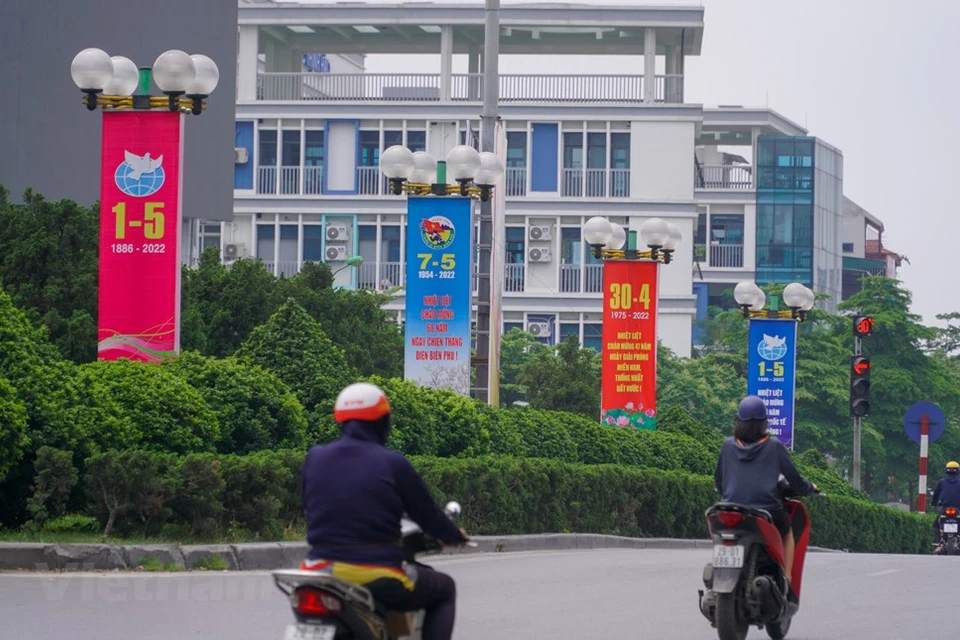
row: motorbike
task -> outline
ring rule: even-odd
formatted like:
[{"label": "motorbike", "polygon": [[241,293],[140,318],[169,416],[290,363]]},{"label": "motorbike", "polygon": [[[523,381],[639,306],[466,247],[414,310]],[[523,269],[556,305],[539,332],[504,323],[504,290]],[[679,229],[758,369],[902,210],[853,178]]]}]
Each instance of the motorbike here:
[{"label": "motorbike", "polygon": [[[390,611],[374,599],[370,591],[364,587],[333,576],[328,571],[298,570],[273,571],[272,575],[276,585],[289,599],[296,621],[286,627],[284,640],[419,640],[425,611],[409,612]],[[401,521],[401,534],[405,568],[415,581],[416,561],[417,555],[437,552],[442,547],[437,540],[423,532],[419,526],[405,515]],[[443,511],[455,522],[462,512],[459,503],[450,501]],[[475,547],[478,543],[468,541],[467,546]]]},{"label": "motorbike", "polygon": [[720,640],[745,640],[751,625],[764,630],[772,640],[783,640],[789,631],[792,619],[798,610],[804,562],[810,534],[810,521],[807,511],[782,475],[779,484],[784,506],[793,529],[795,548],[791,579],[795,600],[791,601],[789,595],[790,587],[784,575],[784,552],[782,538],[768,511],[731,503],[718,503],[709,508],[705,513],[713,544],[713,560],[704,567],[703,582],[708,592],[699,590],[701,612],[718,632]]},{"label": "motorbike", "polygon": [[957,532],[960,527],[960,516],[956,507],[945,507],[941,509],[938,519],[941,543],[939,552],[943,555],[960,555],[960,533]]}]

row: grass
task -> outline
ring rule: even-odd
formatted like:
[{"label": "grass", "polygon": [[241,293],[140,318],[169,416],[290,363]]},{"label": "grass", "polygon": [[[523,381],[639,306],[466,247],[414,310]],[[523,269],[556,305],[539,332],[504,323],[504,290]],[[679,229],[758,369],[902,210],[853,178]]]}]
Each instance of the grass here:
[{"label": "grass", "polygon": [[217,556],[208,556],[198,560],[194,566],[195,569],[202,569],[214,571],[224,571],[230,568],[228,564],[223,558]]},{"label": "grass", "polygon": [[146,556],[139,564],[137,568],[144,571],[151,572],[176,572],[184,570],[180,566],[172,563],[164,563],[157,558],[152,556]]},{"label": "grass", "polygon": [[[171,531],[168,535],[148,536],[133,535],[124,537],[116,536],[104,537],[102,533],[71,531],[53,531],[22,529],[18,531],[0,530],[0,542],[64,544],[72,543],[125,545],[138,544],[236,544],[250,542],[263,542],[267,540],[244,531],[230,531],[220,536],[206,537],[193,536],[179,531]],[[306,529],[301,527],[287,528],[280,539],[271,541],[288,541],[297,542],[306,540]]]}]

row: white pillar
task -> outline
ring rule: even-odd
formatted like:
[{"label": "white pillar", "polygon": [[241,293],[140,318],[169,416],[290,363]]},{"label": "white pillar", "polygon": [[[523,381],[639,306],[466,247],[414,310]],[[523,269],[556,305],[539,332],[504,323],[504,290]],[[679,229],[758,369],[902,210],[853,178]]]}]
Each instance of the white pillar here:
[{"label": "white pillar", "polygon": [[656,30],[649,27],[645,29],[644,44],[644,102],[649,103],[655,102],[656,96]]},{"label": "white pillar", "polygon": [[441,58],[440,99],[444,102],[449,102],[452,98],[452,68],[453,46],[453,30],[452,26],[446,25],[441,28]]},{"label": "white pillar", "polygon": [[468,99],[472,101],[479,100],[480,94],[480,75],[481,56],[479,47],[475,46],[471,46],[468,51]]},{"label": "white pillar", "polygon": [[665,88],[666,90],[665,101],[669,103],[683,103],[683,79],[681,75],[681,58],[682,54],[680,45],[672,45],[666,48],[665,69],[666,76],[665,81]]},{"label": "white pillar", "polygon": [[237,87],[237,99],[241,102],[251,102],[256,100],[256,94],[258,63],[258,40],[259,30],[257,26],[245,26],[239,26],[239,45]]}]

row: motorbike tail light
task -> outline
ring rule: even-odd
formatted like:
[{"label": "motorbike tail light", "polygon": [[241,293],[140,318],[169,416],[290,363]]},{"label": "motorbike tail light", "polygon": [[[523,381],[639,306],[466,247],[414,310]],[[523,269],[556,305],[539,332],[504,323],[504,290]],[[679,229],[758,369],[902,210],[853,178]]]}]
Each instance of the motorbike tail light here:
[{"label": "motorbike tail light", "polygon": [[944,513],[949,516],[953,516],[957,515],[958,511],[956,508],[947,508]]},{"label": "motorbike tail light", "polygon": [[720,523],[729,528],[735,527],[743,521],[743,514],[736,512],[720,512],[716,514],[716,516]]},{"label": "motorbike tail light", "polygon": [[338,597],[318,589],[307,587],[300,587],[295,592],[294,610],[299,614],[306,616],[317,616],[319,617],[335,615],[343,611],[343,603]]}]

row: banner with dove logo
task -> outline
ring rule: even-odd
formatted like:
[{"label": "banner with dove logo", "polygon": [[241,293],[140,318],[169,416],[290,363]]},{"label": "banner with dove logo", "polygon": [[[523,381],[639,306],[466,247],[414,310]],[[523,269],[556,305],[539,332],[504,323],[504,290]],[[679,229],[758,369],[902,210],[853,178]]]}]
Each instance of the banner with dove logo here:
[{"label": "banner with dove logo", "polygon": [[797,322],[793,320],[765,319],[752,319],[750,323],[747,386],[747,395],[756,395],[764,401],[767,410],[770,434],[775,436],[786,446],[792,449],[794,442],[794,418],[796,367]]},{"label": "banner with dove logo", "polygon": [[126,359],[154,361],[174,356],[179,352],[180,330],[180,271],[181,172],[183,117],[180,113],[141,111],[103,112],[101,175],[99,282],[98,358],[106,360]]}]

